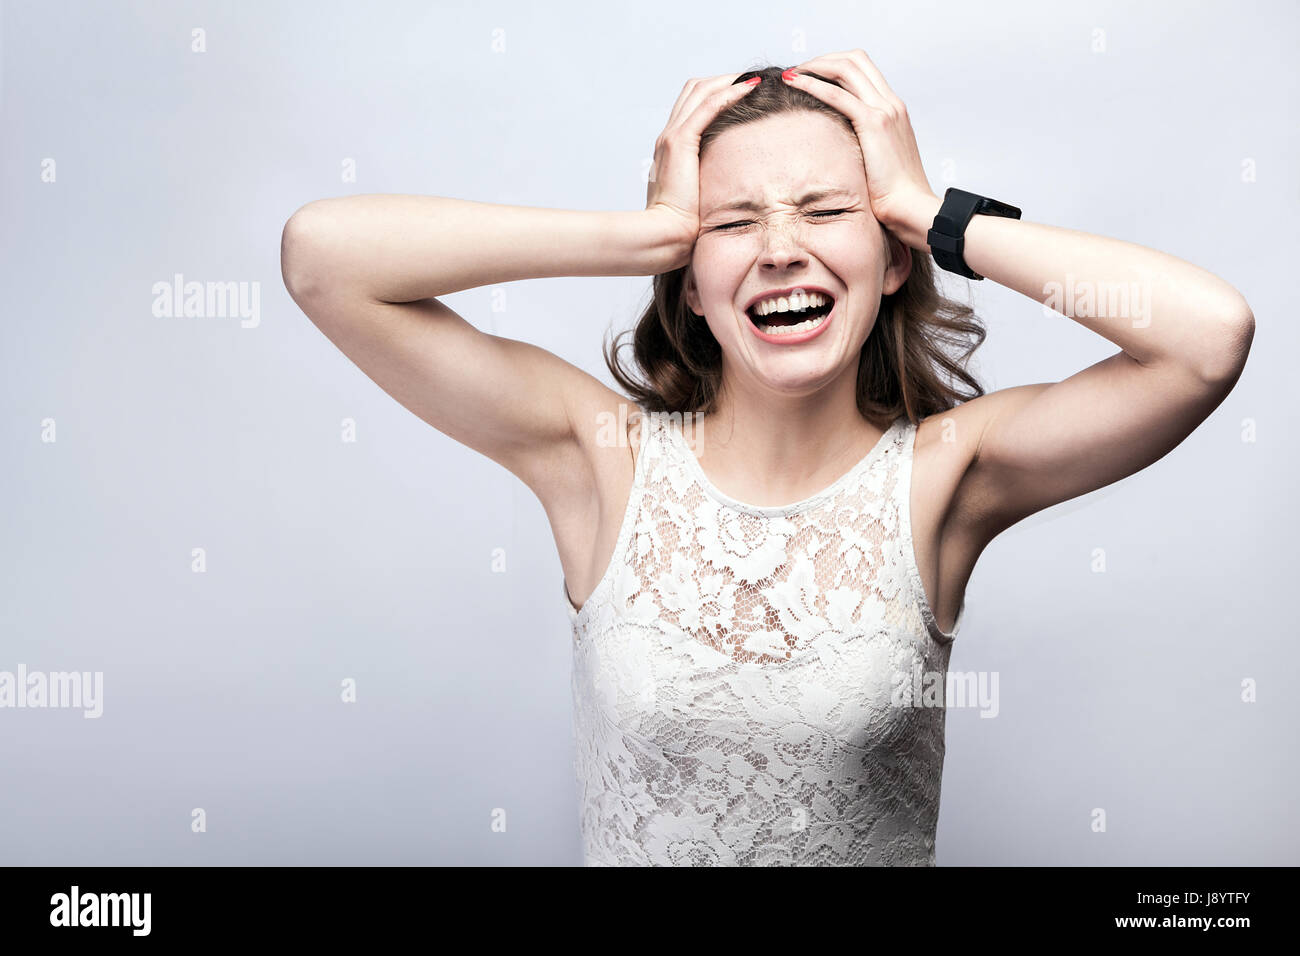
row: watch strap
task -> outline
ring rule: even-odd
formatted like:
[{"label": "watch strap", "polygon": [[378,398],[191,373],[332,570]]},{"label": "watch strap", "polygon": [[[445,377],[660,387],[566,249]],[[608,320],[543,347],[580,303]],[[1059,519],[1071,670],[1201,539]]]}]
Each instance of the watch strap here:
[{"label": "watch strap", "polygon": [[994,215],[1007,218],[1020,219],[1021,209],[994,199],[955,188],[950,186],[946,191],[940,208],[927,235],[927,243],[936,262],[943,269],[977,280],[983,280],[982,276],[971,270],[964,261],[964,232],[971,218],[978,214]]}]

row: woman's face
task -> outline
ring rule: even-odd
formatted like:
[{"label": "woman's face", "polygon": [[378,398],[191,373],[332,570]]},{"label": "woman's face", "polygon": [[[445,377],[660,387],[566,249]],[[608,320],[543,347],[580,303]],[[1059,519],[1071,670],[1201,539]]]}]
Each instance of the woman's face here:
[{"label": "woman's face", "polygon": [[[860,350],[875,324],[881,296],[898,290],[911,267],[910,251],[880,226],[870,210],[864,165],[858,145],[841,123],[824,114],[806,110],[779,114],[726,130],[711,142],[700,165],[700,229],[687,275],[686,294],[691,310],[703,316],[722,349],[724,387],[752,394],[771,390],[790,397],[812,395],[855,367]],[[833,310],[814,328],[783,341],[777,334],[764,338],[745,309],[759,295],[791,287],[824,289],[834,300]],[[755,208],[724,208],[735,202],[750,202]],[[825,196],[804,201],[810,194],[824,191]]]}]

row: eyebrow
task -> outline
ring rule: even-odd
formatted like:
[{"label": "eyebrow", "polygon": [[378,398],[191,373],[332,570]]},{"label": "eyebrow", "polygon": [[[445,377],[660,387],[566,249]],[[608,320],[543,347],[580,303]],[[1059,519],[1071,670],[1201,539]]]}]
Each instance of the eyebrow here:
[{"label": "eyebrow", "polygon": [[[842,187],[829,187],[809,192],[796,201],[796,205],[803,207],[822,200],[833,197],[840,197],[853,198],[852,192]],[[709,216],[722,212],[731,211],[762,211],[762,205],[750,200],[734,200],[715,207],[710,211]]]}]

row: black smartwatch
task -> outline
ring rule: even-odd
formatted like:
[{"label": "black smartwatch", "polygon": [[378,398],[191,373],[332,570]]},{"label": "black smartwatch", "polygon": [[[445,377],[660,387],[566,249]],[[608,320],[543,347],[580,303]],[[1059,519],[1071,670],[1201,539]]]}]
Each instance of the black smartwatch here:
[{"label": "black smartwatch", "polygon": [[942,204],[927,235],[927,241],[934,259],[941,268],[976,280],[984,278],[968,268],[964,260],[964,232],[972,216],[979,214],[994,215],[1018,220],[1022,214],[1020,209],[987,197],[950,187],[946,190]]}]

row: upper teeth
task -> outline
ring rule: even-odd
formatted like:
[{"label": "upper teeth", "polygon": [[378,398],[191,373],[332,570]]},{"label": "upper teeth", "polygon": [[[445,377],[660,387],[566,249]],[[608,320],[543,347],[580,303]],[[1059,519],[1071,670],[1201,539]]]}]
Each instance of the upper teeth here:
[{"label": "upper teeth", "polygon": [[752,309],[754,314],[761,317],[777,312],[797,312],[828,304],[829,298],[817,292],[797,292],[792,294],[768,298],[760,301]]}]

